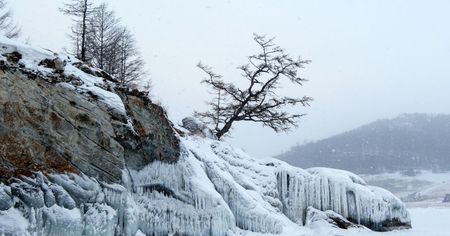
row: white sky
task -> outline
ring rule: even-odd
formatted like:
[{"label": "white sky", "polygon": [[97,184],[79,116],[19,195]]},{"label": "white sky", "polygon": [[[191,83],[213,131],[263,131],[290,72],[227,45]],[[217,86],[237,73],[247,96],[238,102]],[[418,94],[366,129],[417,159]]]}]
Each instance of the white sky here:
[{"label": "white sky", "polygon": [[[310,80],[303,88],[286,85],[284,91],[288,94],[310,95],[315,99],[310,108],[299,110],[309,113],[301,122],[299,128],[287,134],[275,134],[269,129],[247,123],[238,124],[229,140],[256,156],[268,156],[275,155],[297,143],[324,138],[353,128],[380,118],[390,118],[405,112],[450,113],[450,1],[376,0],[305,1],[293,0],[199,0],[155,1],[133,0],[109,0],[110,5],[135,34],[154,83],[154,94],[168,109],[174,123],[193,113],[194,109],[204,109],[209,96],[200,81],[205,75],[194,66],[200,61],[213,67],[216,71],[232,81],[239,80],[239,73],[235,68],[246,61],[246,57],[257,50],[252,40],[252,33],[265,34],[278,37],[276,42],[292,55],[312,60],[311,64],[301,73]],[[69,46],[67,35],[71,24],[70,19],[57,11],[63,5],[63,0],[9,0],[18,22],[22,25],[24,37],[29,38],[32,44],[58,51]]]}]

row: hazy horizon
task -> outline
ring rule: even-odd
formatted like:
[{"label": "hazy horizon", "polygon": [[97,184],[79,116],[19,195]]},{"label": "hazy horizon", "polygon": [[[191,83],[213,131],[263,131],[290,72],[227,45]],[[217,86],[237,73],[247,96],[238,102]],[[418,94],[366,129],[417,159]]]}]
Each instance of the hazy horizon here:
[{"label": "hazy horizon", "polygon": [[[239,72],[234,68],[246,62],[246,56],[258,51],[252,40],[252,33],[265,34],[276,37],[276,43],[287,50],[292,56],[300,56],[313,61],[300,73],[310,81],[302,87],[285,86],[283,92],[293,95],[308,95],[315,99],[310,108],[299,110],[309,114],[299,122],[301,126],[288,134],[276,134],[272,130],[250,123],[240,123],[229,138],[230,142],[257,156],[270,156],[278,154],[296,144],[328,137],[379,119],[391,118],[404,113],[421,113],[448,114],[450,105],[450,16],[447,11],[450,6],[449,1],[354,1],[350,0],[334,1],[236,1],[170,1],[151,2],[106,0],[135,35],[154,85],[153,95],[169,109],[169,115],[174,122],[179,122],[183,117],[191,115],[194,110],[204,110],[208,94],[205,86],[199,83],[205,75],[194,66],[200,61],[213,67],[216,72],[233,81],[239,80]],[[70,30],[71,20],[57,10],[64,2],[59,0],[47,0],[39,1],[15,0],[9,2],[17,22],[21,25],[24,40],[28,38],[32,44],[58,51],[70,46],[67,34]]]}]

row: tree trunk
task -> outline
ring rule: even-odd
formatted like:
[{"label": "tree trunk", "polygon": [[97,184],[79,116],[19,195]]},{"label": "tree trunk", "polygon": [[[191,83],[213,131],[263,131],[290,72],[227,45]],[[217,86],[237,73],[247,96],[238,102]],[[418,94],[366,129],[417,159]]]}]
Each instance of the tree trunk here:
[{"label": "tree trunk", "polygon": [[252,95],[250,95],[241,103],[239,107],[235,112],[228,122],[226,122],[223,128],[219,130],[216,134],[217,138],[220,140],[221,137],[230,130],[231,127],[233,122],[237,119],[239,115],[242,111],[246,105],[250,100],[252,97]]},{"label": "tree trunk", "polygon": [[86,61],[86,27],[87,29],[86,25],[88,5],[88,0],[84,0],[84,4],[82,26],[82,34],[81,51],[81,58],[79,58],[83,61]]},{"label": "tree trunk", "polygon": [[228,132],[231,127],[231,126],[234,121],[234,119],[231,120],[225,124],[223,128],[219,130],[216,134],[217,138],[220,140],[223,135]]}]

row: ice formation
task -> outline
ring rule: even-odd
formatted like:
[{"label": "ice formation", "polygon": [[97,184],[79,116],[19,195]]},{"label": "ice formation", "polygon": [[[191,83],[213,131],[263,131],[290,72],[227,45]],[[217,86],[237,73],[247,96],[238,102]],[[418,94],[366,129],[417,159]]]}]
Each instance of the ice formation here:
[{"label": "ice formation", "polygon": [[[308,206],[323,211],[330,210],[355,223],[364,225],[377,231],[410,226],[409,215],[403,203],[389,192],[379,188],[368,186],[357,176],[348,172],[322,168],[302,170],[275,159],[254,159],[241,150],[226,143],[211,138],[210,132],[190,118],[191,125],[185,129],[178,127],[180,133],[181,153],[178,161],[171,163],[154,161],[138,170],[124,168],[122,184],[109,184],[83,174],[44,174],[39,172],[31,177],[19,177],[10,183],[0,183],[0,235],[184,235],[234,235],[251,232],[291,235],[304,233]],[[96,94],[112,112],[127,117],[127,111],[119,96],[105,89],[109,83],[85,73],[74,66],[68,57],[64,72],[81,78],[82,85],[77,87],[80,93],[90,91]],[[24,67],[37,73],[52,73],[51,71],[36,64],[46,58],[54,59],[62,57],[45,50],[36,49],[1,38],[2,53],[19,51],[23,56]],[[75,89],[71,84],[60,83],[57,85]],[[200,132],[191,131],[196,127],[202,127]],[[186,134],[181,136],[183,130]]]},{"label": "ice formation", "polygon": [[[364,225],[375,230],[388,230],[390,226],[399,223],[407,227],[409,223],[409,216],[403,203],[397,198],[385,190],[375,187],[367,186],[363,180],[354,174],[345,171],[323,168],[316,168],[304,170],[290,166],[283,162],[272,159],[263,160],[253,159],[243,152],[229,145],[218,141],[193,138],[183,140],[190,148],[191,152],[207,166],[206,171],[215,185],[216,189],[227,200],[231,195],[232,199],[228,200],[240,228],[261,232],[278,233],[282,231],[284,221],[282,217],[286,216],[292,221],[300,225],[304,225],[308,207],[313,207],[322,211],[331,210],[356,223]],[[245,214],[249,214],[254,221],[248,219]],[[265,222],[255,226],[253,222]],[[233,205],[238,205],[237,209],[233,210]],[[281,211],[283,216],[278,215]],[[270,224],[268,228],[263,227]]]},{"label": "ice formation", "polygon": [[[25,224],[14,231],[21,231],[25,235],[36,233],[40,235],[58,235],[70,228],[70,235],[134,235],[138,232],[148,235],[166,235],[171,234],[200,235],[230,235],[239,230],[265,233],[282,234],[285,227],[301,226],[305,224],[308,206],[324,211],[331,210],[355,223],[377,230],[388,230],[391,223],[400,223],[404,226],[409,226],[409,216],[403,203],[387,191],[366,185],[360,178],[348,172],[322,168],[303,170],[274,159],[258,160],[250,157],[242,151],[222,142],[198,137],[182,138],[183,150],[182,157],[179,162],[171,164],[156,161],[139,171],[129,170],[127,183],[122,185],[101,183],[92,178],[72,174],[45,176],[39,173],[33,178],[22,179],[19,184],[12,184],[11,189],[3,184],[0,189],[15,202],[15,206],[0,212],[0,217],[19,218]],[[13,226],[7,225],[8,220],[0,220],[0,233],[10,233]]]}]

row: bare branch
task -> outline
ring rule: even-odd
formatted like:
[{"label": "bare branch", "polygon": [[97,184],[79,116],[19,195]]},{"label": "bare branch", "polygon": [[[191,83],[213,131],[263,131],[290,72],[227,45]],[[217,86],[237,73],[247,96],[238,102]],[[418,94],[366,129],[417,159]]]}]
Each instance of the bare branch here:
[{"label": "bare branch", "polygon": [[7,4],[5,0],[0,0],[0,33],[5,36],[9,38],[15,38],[19,37],[20,33],[20,29],[14,21],[12,12],[11,10],[7,8]]}]

